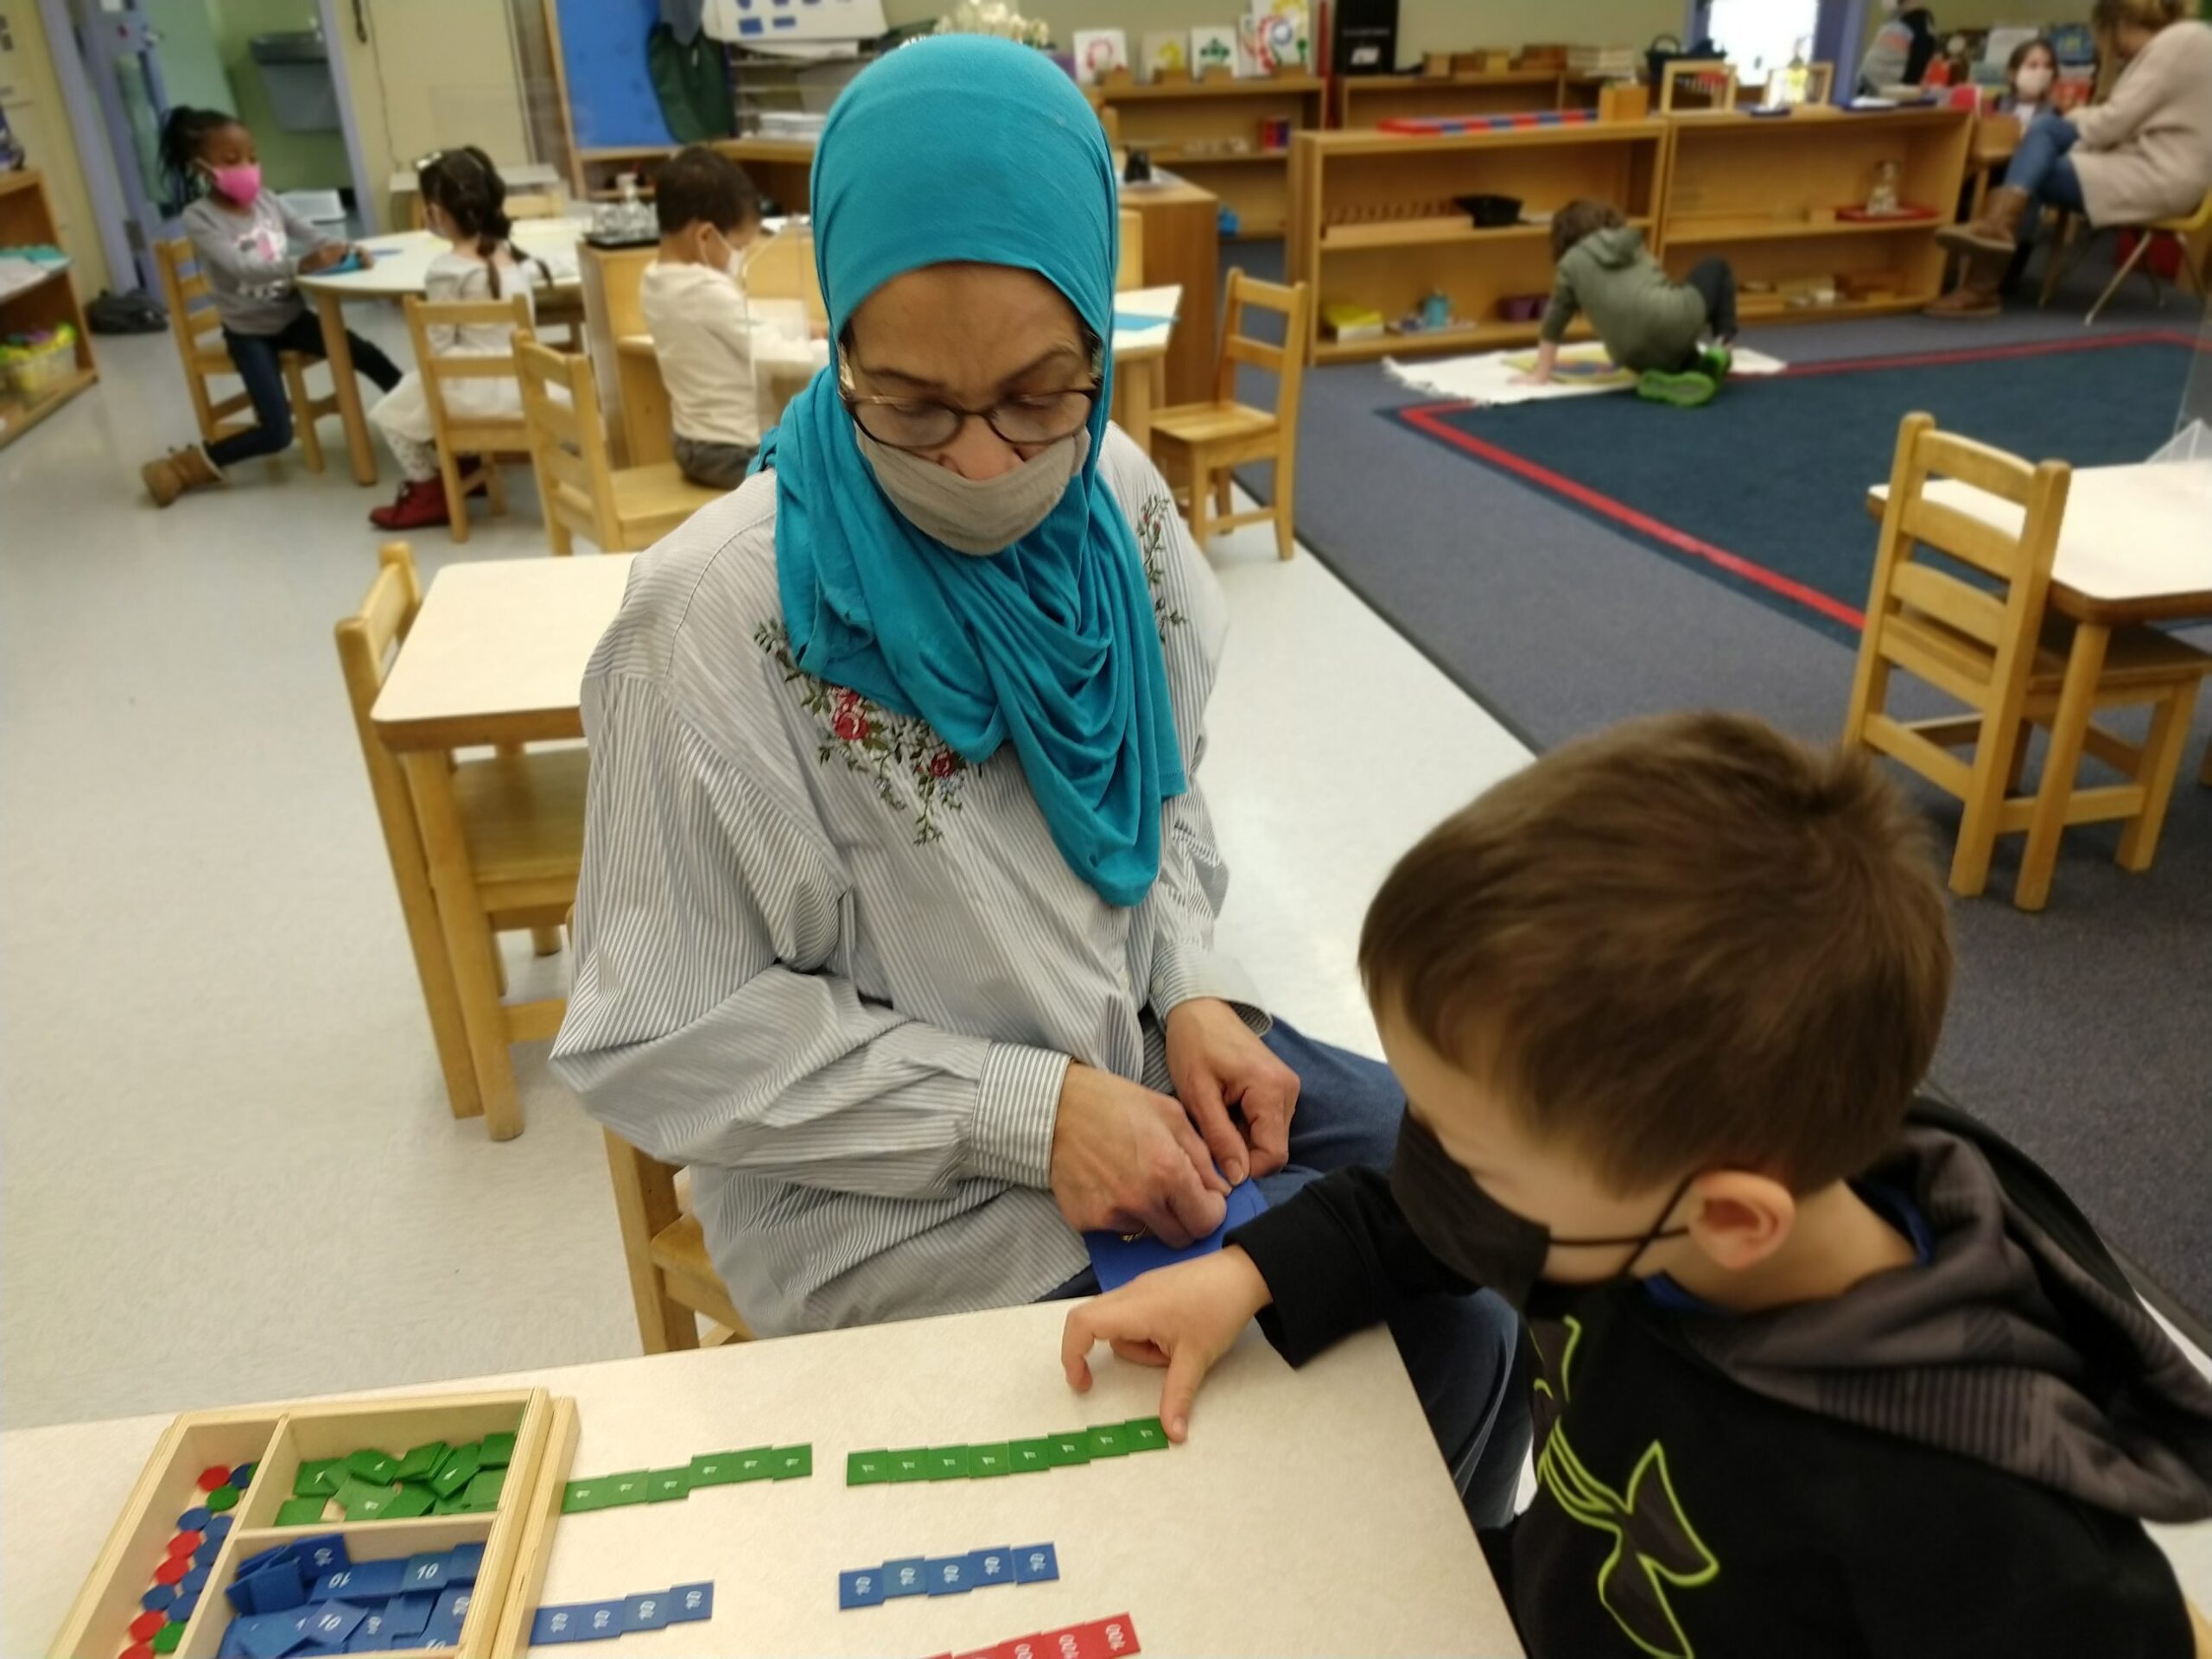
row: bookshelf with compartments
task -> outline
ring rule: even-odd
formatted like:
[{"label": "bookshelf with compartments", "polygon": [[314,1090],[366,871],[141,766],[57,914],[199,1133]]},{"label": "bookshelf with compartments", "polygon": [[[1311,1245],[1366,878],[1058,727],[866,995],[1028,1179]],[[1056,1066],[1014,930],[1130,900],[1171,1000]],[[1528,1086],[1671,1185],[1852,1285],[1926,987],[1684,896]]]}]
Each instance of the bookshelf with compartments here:
[{"label": "bookshelf with compartments", "polygon": [[[1307,282],[1315,302],[1308,361],[1323,363],[1422,352],[1484,350],[1534,341],[1553,274],[1548,215],[1572,199],[1588,197],[1611,201],[1656,245],[1672,129],[1665,121],[1645,120],[1510,130],[1433,137],[1354,131],[1300,135],[1294,141],[1290,279]],[[1432,291],[1445,294],[1459,324],[1445,329],[1343,340],[1328,338],[1320,312],[1338,302],[1365,306],[1393,322],[1415,310]],[[1478,229],[1455,198],[1479,194],[1515,197],[1522,203],[1523,223]],[[1501,307],[1516,299],[1537,315],[1508,319]]]},{"label": "bookshelf with compartments", "polygon": [[1238,238],[1270,238],[1285,234],[1289,215],[1291,149],[1268,147],[1264,130],[1270,122],[1287,122],[1292,138],[1323,124],[1325,82],[1316,76],[1281,75],[1261,79],[1223,79],[1095,86],[1087,89],[1093,103],[1115,111],[1121,149],[1147,153],[1152,162],[1215,194],[1236,217]]}]

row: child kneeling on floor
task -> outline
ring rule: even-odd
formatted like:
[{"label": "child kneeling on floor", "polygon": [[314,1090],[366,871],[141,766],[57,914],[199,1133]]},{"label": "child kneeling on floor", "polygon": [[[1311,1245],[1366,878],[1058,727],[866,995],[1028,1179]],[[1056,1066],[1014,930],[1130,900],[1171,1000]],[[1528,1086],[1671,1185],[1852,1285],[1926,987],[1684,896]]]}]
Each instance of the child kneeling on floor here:
[{"label": "child kneeling on floor", "polygon": [[1638,394],[1649,399],[1683,407],[1696,407],[1714,397],[1731,365],[1728,343],[1738,333],[1735,277],[1726,261],[1715,257],[1701,261],[1681,283],[1674,283],[1644,246],[1643,236],[1609,204],[1579,198],[1560,209],[1552,220],[1551,239],[1556,270],[1554,293],[1541,327],[1538,360],[1529,382],[1541,385],[1552,379],[1560,345],[1578,313],[1585,313],[1615,365],[1638,374]]},{"label": "child kneeling on floor", "polygon": [[1553,750],[1435,829],[1397,864],[1367,912],[1359,962],[1387,1057],[1409,1096],[1391,1170],[1344,1169],[1232,1232],[1221,1252],[1147,1275],[1070,1313],[1062,1354],[1072,1385],[1087,1388],[1091,1344],[1167,1369],[1160,1416],[1179,1441],[1201,1379],[1253,1318],[1294,1365],[1433,1294],[1491,1289],[1524,1311],[1534,1340],[1536,1497],[1512,1524],[1482,1538],[1528,1652],[1540,1659],[2183,1659],[2212,1654],[2212,1639],[2143,1523],[2212,1517],[2212,1387],[2165,1335],[2077,1210],[2022,1153],[1918,1090],[1937,1043],[1953,973],[1944,894],[1918,815],[1863,753],[1806,747],[1746,717],[1700,713],[1632,722]]},{"label": "child kneeling on floor", "polygon": [[[495,300],[518,294],[534,320],[533,274],[550,281],[543,264],[518,256],[511,243],[512,223],[505,211],[506,186],[486,151],[471,146],[439,153],[418,165],[418,187],[428,227],[451,245],[431,262],[425,276],[425,299],[432,303]],[[368,412],[401,466],[402,481],[396,500],[370,511],[370,520],[381,530],[402,530],[445,524],[467,505],[447,500],[423,371],[418,365]],[[474,422],[520,416],[523,403],[518,377],[454,378],[441,385],[449,416]],[[479,323],[458,327],[435,325],[425,330],[431,352],[438,357],[504,357],[513,352],[513,324]]]}]

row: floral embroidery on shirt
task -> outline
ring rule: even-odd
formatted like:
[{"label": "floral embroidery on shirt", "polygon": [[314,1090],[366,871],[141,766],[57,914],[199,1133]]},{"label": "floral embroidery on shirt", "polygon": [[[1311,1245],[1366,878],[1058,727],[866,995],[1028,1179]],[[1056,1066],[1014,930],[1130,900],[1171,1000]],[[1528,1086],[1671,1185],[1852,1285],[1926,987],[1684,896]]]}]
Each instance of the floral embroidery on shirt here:
[{"label": "floral embroidery on shirt", "polygon": [[[885,807],[903,813],[912,810],[915,845],[925,845],[944,837],[937,819],[939,810],[963,810],[963,794],[970,769],[965,760],[942,741],[925,720],[890,711],[855,690],[830,684],[805,672],[792,658],[786,628],[779,622],[767,622],[755,630],[755,643],[781,667],[785,683],[795,686],[802,706],[824,723],[816,757],[823,766],[840,757],[848,771],[868,779]],[[912,791],[911,801],[901,787],[901,777]]]},{"label": "floral embroidery on shirt", "polygon": [[1166,559],[1173,550],[1174,509],[1172,499],[1164,493],[1150,496],[1137,516],[1135,529],[1148,584],[1152,588],[1156,621],[1165,645],[1167,628],[1184,626],[1187,619],[1181,610],[1172,606],[1165,592]]}]

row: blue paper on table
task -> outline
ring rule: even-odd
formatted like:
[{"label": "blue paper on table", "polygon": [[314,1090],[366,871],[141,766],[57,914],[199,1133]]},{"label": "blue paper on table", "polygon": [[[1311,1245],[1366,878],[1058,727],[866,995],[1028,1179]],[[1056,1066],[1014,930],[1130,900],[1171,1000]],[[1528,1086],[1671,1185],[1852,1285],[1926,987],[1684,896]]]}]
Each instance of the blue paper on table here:
[{"label": "blue paper on table", "polygon": [[1114,315],[1114,327],[1117,329],[1136,330],[1172,325],[1176,320],[1173,315],[1130,312],[1117,309]]},{"label": "blue paper on table", "polygon": [[1267,1200],[1249,1178],[1228,1194],[1226,1217],[1221,1227],[1182,1249],[1169,1249],[1149,1233],[1131,1242],[1111,1231],[1093,1231],[1084,1236],[1102,1292],[1114,1290],[1141,1274],[1218,1251],[1227,1231],[1257,1216],[1267,1208]]},{"label": "blue paper on table", "polygon": [[358,251],[350,250],[342,259],[312,274],[322,276],[335,276],[358,271],[363,268]]}]

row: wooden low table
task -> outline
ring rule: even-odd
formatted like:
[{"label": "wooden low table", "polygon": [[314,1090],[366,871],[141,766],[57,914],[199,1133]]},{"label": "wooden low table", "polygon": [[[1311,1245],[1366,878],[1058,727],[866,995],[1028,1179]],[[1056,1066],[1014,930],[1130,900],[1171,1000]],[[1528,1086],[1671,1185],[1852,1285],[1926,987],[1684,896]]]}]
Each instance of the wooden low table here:
[{"label": "wooden low table", "polygon": [[[1002,1479],[847,1486],[849,1452],[1032,1437],[1155,1414],[1162,1373],[1095,1355],[1092,1393],[1069,1391],[1057,1355],[1065,1306],[1048,1304],[442,1384],[469,1392],[534,1386],[576,1402],[579,1429],[574,1478],[681,1465],[696,1454],[766,1446],[811,1445],[810,1478],[696,1490],[681,1501],[569,1515],[527,1541],[516,1573],[541,1605],[597,1601],[710,1580],[716,1590],[710,1623],[625,1640],[641,1652],[765,1656],[967,1652],[1038,1631],[1128,1613],[1144,1652],[1161,1656],[1514,1656],[1521,1650],[1389,1334],[1372,1329],[1294,1374],[1249,1328],[1207,1382],[1186,1446]],[[166,1415],[15,1431],[0,1437],[0,1509],[25,1522],[0,1533],[0,1652],[44,1653],[168,1419]],[[1056,1547],[1058,1580],[839,1611],[837,1573],[890,1560],[1042,1542]],[[190,1649],[214,1648],[195,1620]]]},{"label": "wooden low table", "polygon": [[[2073,474],[2049,591],[2050,608],[2076,624],[2015,898],[2018,908],[2039,911],[2047,901],[2069,798],[2079,766],[2094,690],[2113,628],[2133,624],[2212,619],[2212,460],[2082,468]],[[1927,486],[1926,499],[1957,509],[2016,537],[2022,531],[2023,509],[1955,480],[1943,479]],[[1878,516],[1888,499],[1885,482],[1869,491],[1869,510]]]}]

